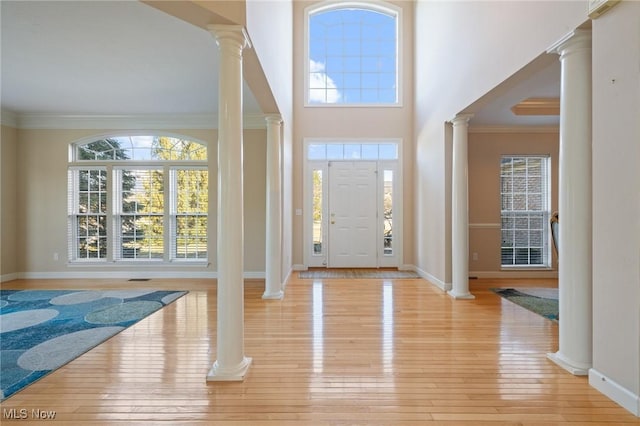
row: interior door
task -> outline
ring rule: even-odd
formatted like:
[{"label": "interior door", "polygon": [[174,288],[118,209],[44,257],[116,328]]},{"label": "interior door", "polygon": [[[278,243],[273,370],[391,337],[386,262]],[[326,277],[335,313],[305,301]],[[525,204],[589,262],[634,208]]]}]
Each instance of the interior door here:
[{"label": "interior door", "polygon": [[328,267],[377,267],[377,262],[377,166],[376,162],[358,161],[354,162],[344,161],[329,162],[329,221],[328,232],[329,246]]}]

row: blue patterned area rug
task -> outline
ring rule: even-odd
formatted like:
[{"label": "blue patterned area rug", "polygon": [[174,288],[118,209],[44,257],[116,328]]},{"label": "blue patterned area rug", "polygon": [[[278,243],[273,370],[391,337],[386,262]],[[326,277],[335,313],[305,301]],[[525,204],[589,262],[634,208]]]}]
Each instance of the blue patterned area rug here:
[{"label": "blue patterned area rug", "polygon": [[558,323],[559,319],[558,288],[491,288],[492,291],[506,299],[535,313]]},{"label": "blue patterned area rug", "polygon": [[0,290],[0,400],[4,400],[28,385],[69,362],[118,333],[187,293],[183,291],[128,290],[93,291],[89,290]]}]

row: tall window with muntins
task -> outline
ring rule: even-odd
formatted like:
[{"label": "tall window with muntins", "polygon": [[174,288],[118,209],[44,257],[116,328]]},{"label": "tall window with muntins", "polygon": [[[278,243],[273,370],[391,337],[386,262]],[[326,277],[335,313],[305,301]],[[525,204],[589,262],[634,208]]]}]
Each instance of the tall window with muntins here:
[{"label": "tall window with muntins", "polygon": [[550,266],[549,235],[548,225],[550,214],[550,198],[549,157],[543,156],[503,156],[501,160],[500,168],[501,194],[501,264],[505,267],[524,267],[531,266],[546,267]]},{"label": "tall window with muntins", "polygon": [[164,136],[129,136],[107,138],[74,145],[68,174],[69,261],[164,261],[207,260],[208,190],[207,150],[205,145],[184,139]]},{"label": "tall window with muntins", "polygon": [[307,10],[306,25],[307,44],[306,105],[399,105],[399,44],[400,10],[392,6],[385,7],[378,3],[341,2],[326,6],[314,6]]},{"label": "tall window with muntins", "polygon": [[385,169],[383,171],[383,251],[384,255],[393,255],[393,177],[394,171]]}]

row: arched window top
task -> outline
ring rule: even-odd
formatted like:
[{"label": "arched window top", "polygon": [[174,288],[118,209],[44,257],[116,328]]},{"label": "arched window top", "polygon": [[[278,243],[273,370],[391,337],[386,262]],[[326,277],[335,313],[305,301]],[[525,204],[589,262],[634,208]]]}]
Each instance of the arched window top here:
[{"label": "arched window top", "polygon": [[396,105],[400,103],[399,94],[400,8],[380,2],[330,2],[311,6],[306,11],[307,62],[306,85],[306,105]]},{"label": "arched window top", "polygon": [[168,136],[134,135],[136,136],[120,136],[108,137],[88,142],[82,142],[74,145],[74,160],[79,161],[203,161],[207,159],[207,148],[204,144],[191,140]]}]

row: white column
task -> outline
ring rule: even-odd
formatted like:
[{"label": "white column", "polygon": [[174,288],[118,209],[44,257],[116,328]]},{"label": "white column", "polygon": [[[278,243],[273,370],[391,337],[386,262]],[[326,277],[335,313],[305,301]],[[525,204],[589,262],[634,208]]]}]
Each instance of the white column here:
[{"label": "white column", "polygon": [[447,293],[455,299],[472,299],[476,298],[469,292],[468,269],[468,255],[469,249],[468,234],[468,122],[472,118],[472,114],[459,114],[452,120],[453,130],[453,141],[452,188],[452,289]]},{"label": "white column", "polygon": [[575,375],[586,375],[592,364],[592,166],[591,142],[592,120],[591,32],[587,30],[576,30],[552,47],[549,51],[560,54],[561,68],[560,152],[559,161],[559,325],[559,351],[548,355],[550,359]]},{"label": "white column", "polygon": [[265,291],[262,299],[282,299],[283,295],[281,277],[281,177],[281,163],[280,154],[282,118],[278,115],[271,115],[266,117],[267,127],[267,145],[266,200],[266,248],[265,271]]},{"label": "white column", "polygon": [[249,44],[246,34],[241,26],[224,25],[213,25],[208,28],[215,38],[219,49],[219,109],[218,140],[217,259],[218,278],[217,287],[217,358],[207,376],[208,381],[243,380],[252,360],[244,356],[244,270],[243,254],[244,250],[243,229],[243,135],[242,108],[242,49]]}]

